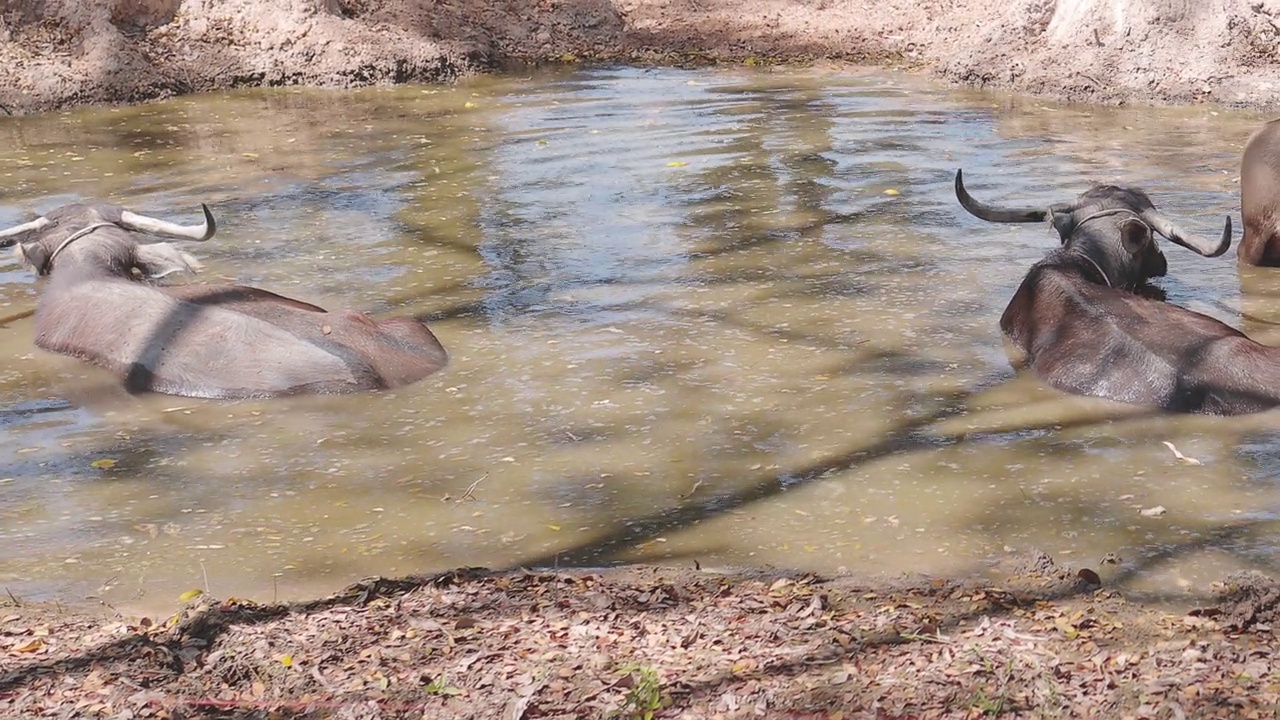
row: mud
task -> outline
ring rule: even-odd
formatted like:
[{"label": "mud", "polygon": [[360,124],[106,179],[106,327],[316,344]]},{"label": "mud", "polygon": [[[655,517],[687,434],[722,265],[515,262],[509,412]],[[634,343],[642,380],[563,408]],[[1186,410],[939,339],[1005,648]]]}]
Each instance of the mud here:
[{"label": "mud", "polygon": [[1004,4],[975,0],[511,0],[121,0],[89,3],[78,0],[1,0],[0,105],[9,113],[31,113],[90,103],[131,103],[186,93],[255,85],[310,85],[339,87],[406,82],[445,82],[512,63],[608,61],[659,63],[844,61],[885,64],[929,72],[960,84],[1017,90],[1069,101],[1182,103],[1201,102],[1258,109],[1275,104],[1280,83],[1280,0],[1055,0],[1012,0]]}]

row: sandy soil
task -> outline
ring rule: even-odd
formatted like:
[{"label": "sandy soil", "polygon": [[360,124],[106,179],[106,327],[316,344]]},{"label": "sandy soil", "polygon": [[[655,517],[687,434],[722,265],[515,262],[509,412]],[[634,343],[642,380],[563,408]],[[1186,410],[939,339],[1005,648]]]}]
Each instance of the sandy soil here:
[{"label": "sandy soil", "polygon": [[1097,574],[1058,567],[1045,555],[1032,553],[998,574],[994,582],[911,579],[874,583],[760,572],[734,575],[675,569],[637,568],[599,572],[495,573],[472,569],[419,578],[364,581],[331,598],[294,606],[262,606],[201,598],[167,620],[114,618],[27,606],[0,608],[0,712],[4,717],[223,718],[600,718],[924,718],[1031,717],[1148,718],[1273,717],[1280,708],[1280,659],[1272,626],[1280,587],[1254,576],[1239,576],[1224,587],[1221,603],[1179,615],[1144,609],[1099,586]]},{"label": "sandy soil", "polygon": [[816,58],[885,63],[921,69],[962,84],[1015,89],[1063,99],[1099,102],[1209,102],[1230,106],[1265,107],[1275,103],[1280,85],[1280,0],[784,0],[103,0],[0,0],[0,104],[11,113],[35,112],[88,103],[132,102],[190,92],[248,85],[306,84],[340,86],[411,81],[445,81],[514,61],[626,61],[630,62],[795,61]]}]

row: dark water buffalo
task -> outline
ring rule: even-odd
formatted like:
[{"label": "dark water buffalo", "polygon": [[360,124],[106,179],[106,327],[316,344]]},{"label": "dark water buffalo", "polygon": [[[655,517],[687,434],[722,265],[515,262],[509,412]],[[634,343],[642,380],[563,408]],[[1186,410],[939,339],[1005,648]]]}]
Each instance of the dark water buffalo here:
[{"label": "dark water buffalo", "polygon": [[1229,248],[1232,231],[1229,216],[1221,239],[1209,242],[1186,234],[1158,213],[1142,190],[1112,186],[1097,186],[1079,196],[1075,202],[1038,209],[997,208],[974,200],[965,189],[958,171],[954,189],[962,206],[977,217],[996,222],[1038,222],[1050,217],[1062,244],[1031,268],[1001,317],[1001,327],[1039,377],[1060,390],[1176,411],[1228,415],[1256,412],[1280,405],[1280,349],[1262,345],[1216,319],[1134,293],[1148,278],[1164,275],[1167,265],[1152,236],[1158,234],[1207,257],[1219,256]]},{"label": "dark water buffalo", "polygon": [[198,225],[185,226],[138,215],[112,204],[67,204],[23,225],[0,231],[0,246],[17,243],[16,252],[23,263],[48,279],[35,313],[37,347],[83,359],[119,374],[129,392],[151,391],[190,397],[223,398],[267,397],[311,393],[338,393],[398,387],[421,379],[446,365],[447,353],[432,333],[420,322],[407,316],[377,321],[360,312],[332,311],[248,286],[200,284],[161,286],[151,281],[174,273],[192,274],[202,266],[190,255],[167,243],[144,243],[143,234],[201,242],[213,236],[217,225],[204,205],[204,222]]},{"label": "dark water buffalo", "polygon": [[1243,226],[1242,238],[1237,253],[1239,263],[1255,266],[1280,266],[1280,119],[1267,123],[1252,135],[1246,144],[1241,163],[1240,189]]}]

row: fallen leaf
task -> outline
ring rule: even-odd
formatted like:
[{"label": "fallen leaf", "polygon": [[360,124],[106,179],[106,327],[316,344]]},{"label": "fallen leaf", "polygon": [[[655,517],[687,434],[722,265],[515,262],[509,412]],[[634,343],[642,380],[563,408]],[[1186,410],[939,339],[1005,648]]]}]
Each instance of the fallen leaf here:
[{"label": "fallen leaf", "polygon": [[180,602],[188,602],[203,595],[203,590],[197,589],[192,589],[181,594],[178,598]]},{"label": "fallen leaf", "polygon": [[290,654],[286,654],[281,657],[281,664],[285,667],[292,667],[293,663],[293,656]]},{"label": "fallen leaf", "polygon": [[90,466],[96,469],[106,470],[115,467],[118,463],[117,459],[106,458],[96,460],[90,463]]},{"label": "fallen leaf", "polygon": [[896,196],[900,195],[900,191],[895,189],[891,188],[884,190],[884,194],[888,196]]},{"label": "fallen leaf", "polygon": [[1163,515],[1167,512],[1165,507],[1158,505],[1157,506],[1140,510],[1140,515],[1148,517],[1158,517]]},{"label": "fallen leaf", "polygon": [[10,649],[14,652],[21,653],[28,653],[38,651],[45,647],[45,643],[42,639],[34,638]]},{"label": "fallen leaf", "polygon": [[687,163],[682,161],[672,161],[667,163],[667,166],[672,167],[682,167],[687,165]]}]

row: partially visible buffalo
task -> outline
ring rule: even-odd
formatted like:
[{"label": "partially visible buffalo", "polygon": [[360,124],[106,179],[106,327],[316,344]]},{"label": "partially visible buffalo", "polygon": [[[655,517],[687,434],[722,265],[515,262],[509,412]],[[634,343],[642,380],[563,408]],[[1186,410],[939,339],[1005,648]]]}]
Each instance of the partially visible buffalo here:
[{"label": "partially visible buffalo", "polygon": [[1240,264],[1256,266],[1280,266],[1280,120],[1274,120],[1267,123],[1250,137],[1243,153],[1241,165],[1240,187],[1243,228],[1242,237],[1237,253]]},{"label": "partially visible buffalo", "polygon": [[1188,235],[1159,214],[1145,193],[1133,188],[1100,185],[1085,192],[1073,203],[1041,208],[1000,209],[977,201],[967,193],[958,170],[954,188],[961,205],[977,217],[996,222],[1038,222],[1050,217],[1062,244],[1031,268],[1001,317],[1001,327],[1039,377],[1060,390],[1175,411],[1230,415],[1260,411],[1280,405],[1280,349],[1261,345],[1216,319],[1134,293],[1149,278],[1166,274],[1166,263],[1152,236],[1158,234],[1207,257],[1219,256],[1229,248],[1232,231],[1229,216],[1220,240],[1209,241]]},{"label": "partially visible buffalo", "polygon": [[192,256],[167,243],[144,243],[144,235],[203,242],[213,236],[217,226],[206,205],[202,224],[185,226],[139,215],[110,204],[67,204],[23,225],[0,231],[0,247],[17,243],[16,252],[23,263],[48,279],[35,312],[36,345],[49,351],[81,358],[118,374],[129,392],[151,391],[182,396],[213,398],[267,397],[311,393],[337,393],[393,388],[417,381],[447,365],[447,353],[429,329],[415,318],[401,317],[378,321],[355,311],[331,311],[256,288],[234,285],[159,285],[151,281],[174,273],[193,274],[202,267]]}]

